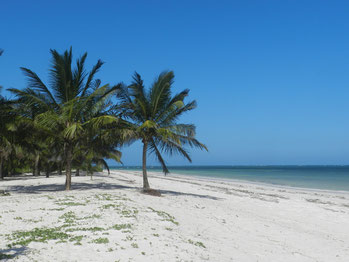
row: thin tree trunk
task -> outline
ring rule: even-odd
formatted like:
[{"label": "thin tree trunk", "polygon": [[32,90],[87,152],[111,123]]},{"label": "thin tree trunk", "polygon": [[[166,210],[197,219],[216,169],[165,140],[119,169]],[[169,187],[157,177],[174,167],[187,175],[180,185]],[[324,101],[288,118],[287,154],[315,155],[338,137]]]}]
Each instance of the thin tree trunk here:
[{"label": "thin tree trunk", "polygon": [[0,179],[3,180],[4,179],[3,166],[3,157],[0,157]]},{"label": "thin tree trunk", "polygon": [[80,176],[80,170],[79,167],[76,171],[76,176]]},{"label": "thin tree trunk", "polygon": [[49,178],[50,169],[49,164],[46,168],[46,178]]},{"label": "thin tree trunk", "polygon": [[34,176],[38,176],[40,175],[39,164],[40,156],[41,155],[37,154],[35,159],[34,172]]},{"label": "thin tree trunk", "polygon": [[65,188],[66,190],[70,190],[71,188],[71,172],[72,154],[72,149],[70,145],[68,145],[67,148],[66,165],[66,179]]},{"label": "thin tree trunk", "polygon": [[147,175],[146,165],[147,149],[148,144],[145,140],[143,143],[143,160],[142,162],[143,166],[142,164],[143,176],[143,190],[149,190],[150,188]]},{"label": "thin tree trunk", "polygon": [[62,175],[62,165],[63,164],[59,163],[58,171],[58,175]]}]

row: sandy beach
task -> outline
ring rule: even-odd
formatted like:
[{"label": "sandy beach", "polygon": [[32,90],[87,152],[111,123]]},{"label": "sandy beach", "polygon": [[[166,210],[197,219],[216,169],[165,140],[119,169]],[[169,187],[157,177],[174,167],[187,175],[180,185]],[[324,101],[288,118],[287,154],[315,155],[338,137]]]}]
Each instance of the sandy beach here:
[{"label": "sandy beach", "polygon": [[47,178],[22,177],[0,181],[0,190],[10,193],[0,196],[0,255],[4,260],[27,261],[213,261],[349,261],[349,192],[339,192],[286,188],[233,181],[212,180],[174,175],[165,176],[151,172],[149,178],[151,187],[161,191],[162,197],[149,196],[141,193],[142,179],[140,173],[135,171],[113,171],[109,176],[105,173],[94,174],[93,180],[88,176],[73,177],[73,191],[64,191],[64,176],[54,176]]}]

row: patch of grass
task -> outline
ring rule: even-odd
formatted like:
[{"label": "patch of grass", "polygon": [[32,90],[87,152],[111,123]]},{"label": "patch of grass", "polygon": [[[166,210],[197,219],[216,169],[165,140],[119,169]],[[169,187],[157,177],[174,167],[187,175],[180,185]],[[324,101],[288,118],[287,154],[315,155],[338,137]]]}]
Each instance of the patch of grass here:
[{"label": "patch of grass", "polygon": [[5,191],[6,190],[0,190],[0,196],[10,196],[11,194],[10,193]]},{"label": "patch of grass", "polygon": [[91,242],[98,244],[105,244],[109,243],[109,239],[107,238],[99,238],[94,240]]},{"label": "patch of grass", "polygon": [[18,231],[14,232],[10,237],[9,235],[9,240],[14,240],[13,244],[8,245],[11,247],[17,245],[26,246],[30,243],[33,242],[43,242],[45,243],[49,240],[59,240],[63,241],[68,239],[70,236],[64,232],[61,231],[62,227],[57,227],[53,228],[36,228],[32,230],[28,231]]},{"label": "patch of grass", "polygon": [[133,243],[130,245],[134,248],[139,248],[138,244],[137,243]]},{"label": "patch of grass", "polygon": [[173,231],[173,229],[168,227],[164,228],[169,231]]},{"label": "patch of grass", "polygon": [[99,200],[112,201],[113,199],[112,200],[112,195],[110,194],[104,193],[106,194],[99,194],[94,196]]},{"label": "patch of grass", "polygon": [[154,209],[150,207],[147,208],[154,212],[158,214],[157,215],[163,218],[163,221],[168,221],[178,226],[179,224],[176,220],[175,222],[175,217],[174,217],[167,213],[163,211],[159,211]]},{"label": "patch of grass", "polygon": [[116,224],[112,226],[111,229],[120,230],[127,229],[131,229],[132,225],[130,224]]},{"label": "patch of grass", "polygon": [[64,221],[66,224],[70,224],[74,223],[77,219],[76,215],[75,214],[73,211],[68,211],[70,212],[65,213],[58,218],[60,219],[64,219]]},{"label": "patch of grass", "polygon": [[79,220],[88,219],[95,219],[95,218],[97,219],[101,218],[101,215],[93,214],[93,215],[85,217],[79,218]]},{"label": "patch of grass", "polygon": [[65,231],[67,232],[82,231],[86,231],[95,232],[99,231],[103,231],[107,230],[101,227],[86,227],[84,228],[70,228]]},{"label": "patch of grass", "polygon": [[63,208],[57,208],[49,209],[49,211],[62,211],[66,208],[61,207]]},{"label": "patch of grass", "polygon": [[121,212],[121,216],[122,215],[125,217],[136,217],[136,214],[138,214],[138,210],[136,209],[131,210],[127,209],[123,209]]},{"label": "patch of grass", "polygon": [[31,223],[38,223],[43,221],[43,220],[41,217],[39,220],[31,219],[23,219],[24,222]]},{"label": "patch of grass", "polygon": [[131,241],[135,238],[134,237],[130,235],[127,235],[126,238],[126,240]]},{"label": "patch of grass", "polygon": [[153,236],[158,237],[159,237],[159,234],[153,234]]},{"label": "patch of grass", "polygon": [[0,260],[5,259],[10,259],[14,257],[13,255],[9,255],[1,253],[0,254]]},{"label": "patch of grass", "polygon": [[23,220],[23,218],[21,217],[16,217],[13,219],[18,220]]},{"label": "patch of grass", "polygon": [[73,206],[83,206],[87,205],[85,203],[71,202],[56,202],[57,205]]},{"label": "patch of grass", "polygon": [[202,242],[198,241],[197,242],[190,239],[188,241],[189,243],[199,247],[206,248],[206,247]]},{"label": "patch of grass", "polygon": [[118,208],[118,205],[112,204],[107,204],[100,207],[102,209],[117,208]]}]

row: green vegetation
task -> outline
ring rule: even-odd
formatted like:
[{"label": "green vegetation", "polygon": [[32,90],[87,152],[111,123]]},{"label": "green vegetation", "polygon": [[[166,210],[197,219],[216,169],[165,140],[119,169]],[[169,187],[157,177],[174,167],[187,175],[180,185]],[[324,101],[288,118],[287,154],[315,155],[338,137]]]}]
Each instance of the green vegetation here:
[{"label": "green vegetation", "polygon": [[1,253],[0,254],[0,260],[5,259],[10,259],[14,257],[13,255],[9,255]]},{"label": "green vegetation", "polygon": [[[49,51],[53,59],[49,69],[49,80],[47,84],[31,69],[22,67],[21,69],[27,79],[27,87],[23,89],[12,88],[8,89],[15,97],[12,101],[0,95],[0,179],[22,172],[32,172],[34,176],[39,176],[43,170],[47,178],[54,172],[60,175],[64,173],[66,178],[65,186],[66,190],[71,190],[71,180],[74,169],[76,177],[80,175],[80,171],[91,174],[95,171],[109,168],[105,159],[111,159],[121,162],[121,153],[118,149],[139,139],[143,144],[143,190],[150,192],[146,169],[147,153],[154,153],[162,167],[165,174],[169,172],[161,153],[179,154],[192,161],[185,146],[194,147],[207,150],[206,146],[195,139],[195,126],[191,124],[180,124],[176,122],[183,113],[193,110],[196,106],[196,101],[185,103],[184,99],[188,96],[189,90],[185,90],[173,96],[171,92],[175,74],[171,70],[161,73],[151,87],[146,91],[140,75],[135,73],[132,84],[126,85],[121,83],[111,86],[95,78],[104,63],[99,59],[90,71],[86,70],[87,53],[85,53],[73,63],[72,47],[61,54],[53,49]],[[112,195],[101,195],[100,200],[112,200]],[[74,205],[75,202],[67,202],[66,205]],[[3,191],[0,195],[6,195]]]},{"label": "green vegetation", "polygon": [[110,228],[117,230],[130,229],[132,228],[132,225],[130,224],[116,224]]},{"label": "green vegetation", "polygon": [[125,118],[130,121],[133,133],[131,135],[132,139],[137,140],[141,140],[143,144],[143,190],[147,192],[150,188],[147,176],[146,164],[147,162],[147,152],[154,153],[157,159],[161,165],[165,174],[170,173],[161,154],[161,150],[171,155],[177,153],[183,156],[191,162],[191,159],[188,153],[182,146],[187,144],[191,147],[196,147],[207,150],[206,146],[195,139],[195,126],[191,124],[178,124],[177,119],[184,113],[196,108],[196,102],[194,101],[185,104],[184,100],[190,91],[187,89],[172,97],[171,92],[171,88],[174,81],[174,73],[171,71],[167,72],[165,71],[159,75],[149,90],[145,90],[141,76],[137,73],[134,74],[132,83],[126,88],[122,88],[118,94],[121,101],[120,107]]},{"label": "green vegetation", "polygon": [[10,196],[10,193],[3,190],[0,191],[0,196]]},{"label": "green vegetation", "polygon": [[10,237],[9,235],[9,240],[15,241],[8,245],[10,247],[18,245],[25,246],[32,242],[45,242],[45,243],[49,240],[62,240],[60,241],[68,240],[70,236],[66,233],[62,231],[62,227],[57,227],[53,228],[36,228],[32,230],[28,231],[18,231],[14,232]]},{"label": "green vegetation", "polygon": [[109,243],[109,239],[107,238],[99,238],[94,240],[91,242],[98,244],[105,244]]},{"label": "green vegetation", "polygon": [[189,243],[199,247],[206,248],[206,247],[203,243],[199,241],[197,242],[190,239],[188,241]]},{"label": "green vegetation", "polygon": [[168,221],[176,225],[180,225],[179,224],[176,220],[175,222],[175,217],[174,217],[167,213],[163,211],[159,211],[154,209],[150,207],[147,208],[154,212],[159,216],[163,218],[164,221]]}]

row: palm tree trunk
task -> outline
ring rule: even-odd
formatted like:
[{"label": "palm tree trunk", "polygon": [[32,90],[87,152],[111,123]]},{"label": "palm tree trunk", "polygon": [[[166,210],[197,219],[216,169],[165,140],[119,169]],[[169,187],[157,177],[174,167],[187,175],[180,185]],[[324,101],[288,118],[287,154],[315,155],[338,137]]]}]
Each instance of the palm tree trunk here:
[{"label": "palm tree trunk", "polygon": [[65,188],[66,190],[70,190],[71,188],[71,172],[72,154],[72,149],[70,145],[67,146],[66,165],[66,179]]},{"label": "palm tree trunk", "polygon": [[37,154],[35,159],[34,170],[34,176],[38,176],[40,175],[39,164],[40,156],[41,155]]},{"label": "palm tree trunk", "polygon": [[4,179],[3,166],[3,157],[0,157],[0,180],[3,180]]},{"label": "palm tree trunk", "polygon": [[80,170],[79,167],[76,171],[76,176],[80,176]]},{"label": "palm tree trunk", "polygon": [[150,188],[147,175],[146,165],[147,149],[148,144],[145,140],[143,143],[143,160],[142,162],[143,166],[142,164],[143,176],[143,190],[147,190],[150,189]]},{"label": "palm tree trunk", "polygon": [[46,170],[46,178],[49,178],[50,169],[49,165],[47,165]]},{"label": "palm tree trunk", "polygon": [[58,171],[58,175],[62,175],[62,165],[63,164],[59,163]]}]

